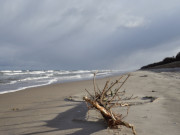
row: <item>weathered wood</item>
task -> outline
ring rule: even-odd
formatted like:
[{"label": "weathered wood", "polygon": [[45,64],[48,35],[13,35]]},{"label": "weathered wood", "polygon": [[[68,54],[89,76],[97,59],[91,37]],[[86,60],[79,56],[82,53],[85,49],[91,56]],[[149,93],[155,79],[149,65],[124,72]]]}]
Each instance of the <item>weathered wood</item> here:
[{"label": "weathered wood", "polygon": [[[125,83],[130,76],[129,74],[118,88],[114,90],[114,94],[112,94],[112,90],[111,90],[115,85],[118,84],[120,79],[122,79],[123,75],[118,81],[117,79],[114,83],[113,81],[110,86],[108,86],[109,82],[110,81],[107,81],[101,93],[100,89],[98,93],[98,91],[96,91],[95,82],[95,75],[97,74],[94,74],[93,82],[94,88],[94,95],[90,94],[89,91],[86,90],[90,96],[90,97],[85,96],[83,98],[87,104],[90,104],[91,108],[94,108],[101,113],[101,114],[107,123],[108,127],[113,129],[117,129],[119,125],[126,126],[124,127],[131,128],[134,135],[136,135],[136,132],[133,125],[128,123],[122,120],[128,115],[129,107],[130,107],[128,103],[119,103],[117,104],[112,102],[115,98],[117,95],[119,99],[118,102],[121,101],[121,97],[120,99],[118,94],[119,92],[119,91]],[[128,107],[126,116],[122,117],[122,114],[114,114],[111,110],[111,108],[115,105],[117,105],[121,107],[126,106]],[[106,92],[111,91],[111,95],[106,94],[108,93]],[[109,99],[109,97],[110,95],[111,99]],[[131,96],[129,99],[130,99],[133,97]],[[123,95],[124,97],[124,94]]]}]

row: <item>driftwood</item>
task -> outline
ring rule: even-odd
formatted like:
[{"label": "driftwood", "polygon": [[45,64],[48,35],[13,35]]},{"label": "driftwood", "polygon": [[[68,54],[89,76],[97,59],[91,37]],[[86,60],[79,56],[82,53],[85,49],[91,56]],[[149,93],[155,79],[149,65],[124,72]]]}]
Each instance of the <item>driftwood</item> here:
[{"label": "driftwood", "polygon": [[[122,120],[128,115],[129,107],[130,107],[128,103],[125,103],[121,101],[124,99],[129,99],[133,98],[132,96],[128,98],[121,98],[125,95],[125,91],[120,91],[120,90],[130,76],[130,75],[125,76],[127,75],[122,76],[117,80],[114,82],[110,83],[110,80],[107,81],[102,91],[99,88],[95,81],[96,74],[95,72],[93,81],[94,89],[94,94],[92,94],[87,90],[86,90],[89,95],[89,97],[87,96],[83,97],[84,101],[86,102],[89,109],[95,109],[100,112],[104,119],[107,123],[107,126],[112,129],[117,129],[119,125],[120,126],[124,126],[128,128],[131,128],[134,135],[136,135],[136,132],[133,125],[128,123]],[[122,116],[122,114],[115,114],[111,109],[116,106],[124,107],[124,106],[128,107],[126,116]],[[118,86],[118,87],[114,89],[114,86]],[[121,81],[122,80],[124,81]]]}]

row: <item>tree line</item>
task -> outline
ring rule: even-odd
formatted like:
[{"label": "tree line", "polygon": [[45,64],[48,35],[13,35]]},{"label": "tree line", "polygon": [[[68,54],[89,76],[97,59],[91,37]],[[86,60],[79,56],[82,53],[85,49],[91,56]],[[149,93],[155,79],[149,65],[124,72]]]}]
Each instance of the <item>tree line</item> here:
[{"label": "tree line", "polygon": [[177,54],[174,58],[174,56],[172,57],[167,57],[162,60],[162,61],[151,64],[141,67],[141,69],[153,68],[154,67],[162,65],[167,64],[178,61],[180,61],[180,52],[178,53]]}]

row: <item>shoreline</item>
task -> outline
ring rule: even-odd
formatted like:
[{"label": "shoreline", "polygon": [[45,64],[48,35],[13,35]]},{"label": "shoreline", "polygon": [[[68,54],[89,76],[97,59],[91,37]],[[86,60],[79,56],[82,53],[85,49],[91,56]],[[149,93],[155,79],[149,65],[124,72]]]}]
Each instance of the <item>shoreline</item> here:
[{"label": "shoreline", "polygon": [[[30,86],[17,89],[13,90],[3,91],[5,92],[0,92],[0,96],[2,94],[4,94],[12,93],[24,90],[32,89],[33,88],[37,88],[45,86],[50,86],[48,85],[52,86],[50,85],[56,85],[66,83],[80,82],[87,81],[92,81],[93,78],[87,78],[89,79],[76,80],[72,80],[64,81],[56,83],[45,84],[39,85]],[[111,76],[101,77],[96,80],[101,79],[109,78],[119,76],[121,75],[119,75],[109,75]]]},{"label": "shoreline", "polygon": [[[19,88],[17,83],[14,87],[14,89],[10,88],[9,90],[8,86],[9,87],[11,84],[10,82],[9,86],[8,85],[4,87],[4,91],[3,89],[0,89],[0,94],[4,94],[8,93],[15,92],[28,89],[30,88],[34,88],[43,86],[47,86],[48,85],[61,83],[74,82],[78,81],[91,80],[93,79],[93,73],[91,73],[91,78],[90,76],[88,77],[80,78],[82,77],[74,79],[70,77],[69,79],[61,80],[59,80],[56,78],[55,77],[50,79],[50,80],[44,83],[41,83],[33,84],[25,86],[26,85],[22,86],[19,85]],[[102,70],[101,72],[100,70],[100,76],[98,73],[97,79],[100,79],[108,77],[118,76],[124,74],[129,72],[127,71],[121,71],[115,70],[111,72],[113,73],[109,73],[101,75]],[[8,72],[2,71],[6,73],[12,72],[13,73],[18,73],[18,74],[22,72],[18,71],[10,71]],[[83,70],[79,70],[81,71],[75,71],[78,72],[83,73]],[[42,72],[44,73],[49,73],[49,71],[44,71]],[[33,71],[34,72],[38,72],[38,73],[43,71]],[[53,71],[51,72],[55,72],[57,71]],[[85,73],[88,71],[84,71]],[[6,89],[5,87],[7,87],[7,90]],[[18,81],[21,82],[21,80]],[[70,72],[69,70],[68,72]],[[73,72],[75,72],[74,70]],[[88,72],[90,72],[89,70]]]},{"label": "shoreline", "polygon": [[[114,134],[112,130],[107,130],[106,125],[101,119],[96,111],[90,111],[89,113],[90,119],[86,120],[87,114],[87,108],[84,102],[82,102],[82,96],[87,95],[85,88],[92,92],[93,88],[93,80],[82,80],[84,81],[79,81],[53,84],[32,88],[11,93],[0,94],[0,132],[4,135],[14,134],[17,135],[42,134],[49,134],[53,135],[58,134],[69,134],[73,135],[84,134],[93,134],[98,135],[102,134],[106,135],[110,134]],[[180,131],[179,127],[180,125],[180,120],[179,116],[180,108],[179,109],[180,102],[179,91],[180,83],[179,72],[162,72],[144,71],[138,70],[140,71],[132,72],[130,77],[122,90],[126,89],[127,95],[131,95],[138,96],[138,99],[133,102],[142,104],[130,106],[128,117],[124,120],[135,126],[138,135],[160,135],[162,134],[167,135],[171,134],[178,135]],[[120,76],[115,76],[98,79],[96,80],[100,88],[103,88],[105,83],[109,78],[112,80],[116,80]],[[121,131],[117,131],[121,134],[132,135],[132,131],[124,127],[122,127]],[[149,100],[145,100],[146,95],[159,98],[156,101],[151,103]],[[76,100],[73,101],[64,100],[70,96]],[[124,108],[118,109],[118,112],[123,112]]]}]

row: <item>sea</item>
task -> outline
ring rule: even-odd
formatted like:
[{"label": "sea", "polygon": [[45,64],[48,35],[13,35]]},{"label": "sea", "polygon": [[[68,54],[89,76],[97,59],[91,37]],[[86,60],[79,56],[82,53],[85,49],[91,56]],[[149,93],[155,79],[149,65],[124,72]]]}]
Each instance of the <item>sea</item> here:
[{"label": "sea", "polygon": [[89,80],[93,78],[95,72],[97,72],[96,74],[96,78],[101,78],[116,75],[120,75],[129,71],[111,70],[75,70],[71,71],[61,70],[0,70],[0,94],[1,94],[23,90],[29,88],[35,87],[52,84],[59,83],[69,82],[76,81],[85,80]]}]

